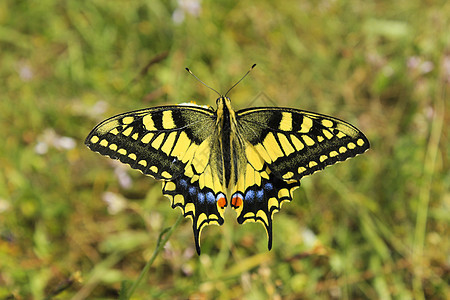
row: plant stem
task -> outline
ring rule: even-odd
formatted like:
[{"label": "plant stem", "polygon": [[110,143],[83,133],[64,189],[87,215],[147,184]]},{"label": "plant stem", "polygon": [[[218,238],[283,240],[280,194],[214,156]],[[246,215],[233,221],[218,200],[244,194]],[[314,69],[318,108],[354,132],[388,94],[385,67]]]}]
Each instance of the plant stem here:
[{"label": "plant stem", "polygon": [[[173,226],[162,231],[158,239],[158,242],[154,252],[152,256],[146,264],[136,281],[135,281],[131,287],[127,296],[126,299],[130,299],[133,294],[141,282],[142,280],[149,270],[154,261],[165,245],[168,241],[174,230],[178,227],[181,222],[183,218],[183,214],[180,214],[179,218],[176,221]],[[161,237],[164,235],[164,238]]]}]

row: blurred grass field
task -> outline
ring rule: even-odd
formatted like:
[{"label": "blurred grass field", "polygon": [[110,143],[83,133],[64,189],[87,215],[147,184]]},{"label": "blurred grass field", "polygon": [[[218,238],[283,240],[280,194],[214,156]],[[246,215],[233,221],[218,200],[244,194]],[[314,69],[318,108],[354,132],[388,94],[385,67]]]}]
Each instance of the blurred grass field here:
[{"label": "blurred grass field", "polygon": [[222,227],[211,226],[202,232],[202,256],[195,254],[191,220],[182,220],[134,294],[132,299],[444,299],[450,296],[450,185],[449,158],[450,2],[446,1],[235,1],[190,0],[168,1],[73,1],[27,1],[5,0],[0,2],[0,239],[0,299],[116,299],[122,286],[134,282],[156,247],[159,233],[176,222],[181,210],[173,210],[161,191],[161,183],[87,149],[83,142],[90,130],[101,120],[118,113],[151,106],[190,101],[214,106],[217,95],[197,82],[183,69],[188,66],[199,78],[223,93],[256,62],[257,68],[229,94],[236,109],[259,105],[287,106],[329,114],[354,124],[366,134],[372,145],[369,152],[304,179],[293,200],[274,217],[274,247],[269,253],[264,228],[258,224],[238,225],[232,212]]}]

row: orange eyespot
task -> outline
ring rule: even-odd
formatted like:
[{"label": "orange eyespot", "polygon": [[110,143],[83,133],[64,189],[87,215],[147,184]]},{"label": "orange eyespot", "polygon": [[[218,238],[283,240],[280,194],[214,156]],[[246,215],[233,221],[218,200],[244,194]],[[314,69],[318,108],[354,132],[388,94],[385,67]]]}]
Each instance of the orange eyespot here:
[{"label": "orange eyespot", "polygon": [[226,207],[227,203],[227,201],[224,195],[222,194],[221,194],[218,196],[217,203],[221,209],[224,209]]},{"label": "orange eyespot", "polygon": [[232,197],[231,202],[232,206],[237,207],[235,208],[242,206],[243,203],[242,196],[238,194],[236,194],[236,195]]}]

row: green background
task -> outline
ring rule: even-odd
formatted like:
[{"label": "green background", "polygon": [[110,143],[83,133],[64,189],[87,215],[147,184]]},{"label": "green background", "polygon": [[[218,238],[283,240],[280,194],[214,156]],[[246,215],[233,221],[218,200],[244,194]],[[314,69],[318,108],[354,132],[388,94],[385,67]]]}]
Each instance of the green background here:
[{"label": "green background", "polygon": [[155,249],[160,232],[174,224],[180,214],[161,193],[161,183],[87,149],[83,140],[98,122],[114,114],[157,105],[191,101],[214,106],[217,95],[190,76],[183,68],[188,67],[202,80],[223,93],[256,62],[257,68],[229,94],[236,109],[259,105],[293,107],[332,115],[354,124],[365,133],[373,145],[367,153],[304,179],[292,202],[284,205],[274,219],[274,248],[268,252],[266,234],[260,224],[238,225],[233,213],[228,214],[224,227],[208,226],[202,233],[202,256],[195,254],[191,221],[186,219],[177,227],[134,294],[132,299],[188,299],[297,299],[301,298],[344,299],[443,299],[450,294],[450,192],[449,151],[450,1],[304,1],[257,0],[241,1],[186,0],[172,1],[143,0],[125,1],[33,1],[1,0],[0,10],[0,299],[117,299],[120,288],[134,282]]}]

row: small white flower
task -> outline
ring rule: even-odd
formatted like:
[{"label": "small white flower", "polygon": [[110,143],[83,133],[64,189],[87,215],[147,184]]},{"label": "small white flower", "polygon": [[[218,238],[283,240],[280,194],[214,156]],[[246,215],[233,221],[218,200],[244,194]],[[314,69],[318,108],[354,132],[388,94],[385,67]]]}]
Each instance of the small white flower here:
[{"label": "small white flower", "polygon": [[195,17],[199,16],[201,12],[201,1],[199,0],[178,0],[177,2],[178,6],[175,10],[172,15],[172,19],[175,24],[180,24],[184,21],[186,13],[191,15]]},{"label": "small white flower", "polygon": [[316,235],[311,229],[307,228],[303,228],[302,232],[301,232],[304,243],[306,245],[309,247],[313,247],[317,240],[317,236]]},{"label": "small white flower", "polygon": [[106,192],[102,194],[102,199],[107,205],[107,209],[110,214],[114,215],[118,213],[124,209],[127,205],[126,201],[122,196],[115,193],[110,192]]},{"label": "small white flower", "polygon": [[128,189],[132,187],[132,180],[127,171],[128,169],[129,168],[122,164],[117,161],[114,161],[115,165],[115,167],[114,172],[122,188]]},{"label": "small white flower", "polygon": [[430,61],[426,61],[424,60],[420,57],[416,56],[412,56],[407,59],[407,67],[410,69],[418,71],[423,74],[425,74],[431,72],[434,68],[434,64]]},{"label": "small white flower", "polygon": [[33,80],[34,74],[30,66],[25,64],[23,64],[23,65],[19,67],[19,75],[22,80],[26,82]]},{"label": "small white flower", "polygon": [[71,137],[63,136],[58,135],[52,128],[44,129],[44,132],[38,137],[38,141],[34,148],[36,153],[42,155],[48,152],[48,148],[52,147],[58,150],[70,150],[75,148],[76,144],[75,140]]}]

